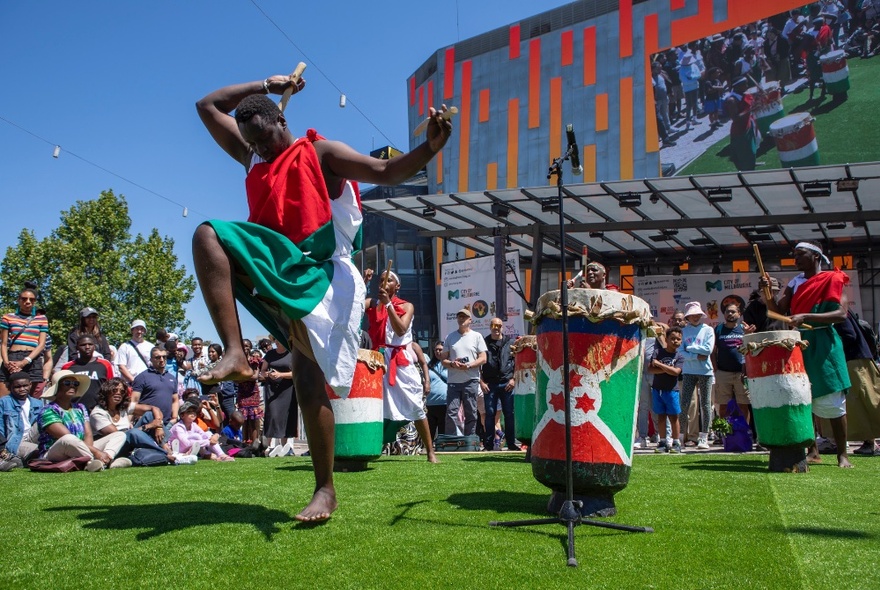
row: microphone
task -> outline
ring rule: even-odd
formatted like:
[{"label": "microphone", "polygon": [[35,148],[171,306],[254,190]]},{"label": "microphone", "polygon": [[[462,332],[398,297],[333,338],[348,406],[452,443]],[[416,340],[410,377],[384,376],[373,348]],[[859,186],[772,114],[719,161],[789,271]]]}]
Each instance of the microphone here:
[{"label": "microphone", "polygon": [[566,127],[566,131],[568,143],[568,147],[571,148],[570,152],[570,156],[572,168],[572,174],[575,176],[579,176],[584,172],[580,162],[579,155],[579,150],[573,129],[573,125],[569,123]]}]

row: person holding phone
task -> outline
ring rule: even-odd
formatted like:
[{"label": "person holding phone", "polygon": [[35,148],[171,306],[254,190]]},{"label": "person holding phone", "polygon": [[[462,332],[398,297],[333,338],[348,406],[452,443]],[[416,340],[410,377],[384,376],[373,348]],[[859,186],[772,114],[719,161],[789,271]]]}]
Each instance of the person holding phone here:
[{"label": "person holding phone", "polygon": [[[477,405],[477,397],[480,392],[480,366],[486,362],[487,350],[484,338],[478,333],[471,330],[472,315],[468,308],[463,308],[456,313],[459,328],[447,336],[444,343],[444,350],[441,357],[442,364],[448,371],[446,417],[446,433],[469,436],[476,434],[478,416]],[[464,422],[459,416],[460,408],[464,408]]]}]

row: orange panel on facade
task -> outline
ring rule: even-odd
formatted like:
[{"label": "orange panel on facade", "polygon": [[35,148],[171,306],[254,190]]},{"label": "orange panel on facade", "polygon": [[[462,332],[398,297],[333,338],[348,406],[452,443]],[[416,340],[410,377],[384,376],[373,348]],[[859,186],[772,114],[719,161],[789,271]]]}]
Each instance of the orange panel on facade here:
[{"label": "orange panel on facade", "polygon": [[541,72],[541,49],[540,38],[534,38],[529,43],[529,69],[528,92],[528,129],[536,128],[540,126],[540,94]]},{"label": "orange panel on facade", "polygon": [[584,169],[584,182],[596,182],[596,176],[597,165],[596,158],[596,144],[590,144],[584,146],[583,150],[582,165]]},{"label": "orange panel on facade", "polygon": [[519,99],[510,99],[508,102],[507,145],[507,155],[506,188],[514,188],[518,186],[518,143],[519,135]]},{"label": "orange panel on facade", "polygon": [[479,96],[479,105],[478,122],[482,123],[489,121],[489,106],[490,90],[488,88],[480,90]]},{"label": "orange panel on facade", "polygon": [[736,260],[732,262],[732,272],[749,272],[749,260]]},{"label": "orange panel on facade", "polygon": [[604,131],[608,129],[608,94],[600,94],[596,96],[595,116],[596,126],[596,131]]},{"label": "orange panel on facade", "polygon": [[652,85],[650,81],[652,78],[650,57],[659,50],[659,23],[657,14],[650,14],[645,17],[644,22],[645,56],[645,71],[644,75],[645,85],[645,140],[646,152],[651,153],[659,151],[659,139],[657,126],[655,102]]},{"label": "orange panel on facade", "polygon": [[497,185],[498,175],[498,164],[495,162],[491,162],[487,164],[486,177],[486,190],[495,190],[499,187]]},{"label": "orange panel on facade", "polygon": [[583,57],[584,79],[584,86],[591,85],[596,83],[596,26],[590,26],[583,29],[584,50]]},{"label": "orange panel on facade", "polygon": [[458,191],[465,192],[469,190],[469,158],[470,136],[471,98],[471,87],[472,65],[471,59],[461,63],[461,105],[459,109],[459,152]]},{"label": "orange panel on facade", "polygon": [[619,108],[620,118],[620,179],[631,179],[634,175],[634,129],[633,118],[634,114],[633,101],[633,80],[630,76],[620,80],[620,104]]},{"label": "orange panel on facade", "polygon": [[[561,77],[555,77],[550,79],[550,92],[549,127],[548,131],[549,141],[549,152],[550,158],[555,158],[562,155],[562,79]],[[556,180],[552,178],[549,183],[555,184]]]}]

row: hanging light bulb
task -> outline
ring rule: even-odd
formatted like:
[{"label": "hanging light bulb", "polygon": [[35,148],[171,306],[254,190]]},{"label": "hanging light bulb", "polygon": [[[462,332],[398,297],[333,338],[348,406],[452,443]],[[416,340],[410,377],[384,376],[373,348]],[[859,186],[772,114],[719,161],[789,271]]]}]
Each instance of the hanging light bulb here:
[{"label": "hanging light bulb", "polygon": [[184,218],[188,216],[188,209],[189,208],[185,207],[183,209],[182,215]]},{"label": "hanging light bulb", "polygon": [[341,108],[345,108],[346,104],[346,97],[345,93],[340,95],[339,103],[339,107]]},{"label": "hanging light bulb", "polygon": [[59,145],[54,146],[53,157],[57,159],[59,157],[61,149]]}]

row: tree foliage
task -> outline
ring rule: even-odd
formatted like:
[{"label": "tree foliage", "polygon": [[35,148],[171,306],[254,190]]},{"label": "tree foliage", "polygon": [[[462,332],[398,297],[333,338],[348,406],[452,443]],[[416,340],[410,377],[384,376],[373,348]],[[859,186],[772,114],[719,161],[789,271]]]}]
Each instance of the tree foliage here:
[{"label": "tree foliage", "polygon": [[174,240],[163,238],[155,227],[148,236],[130,234],[131,221],[125,197],[107,190],[93,201],[79,201],[61,214],[61,224],[46,238],[38,241],[31,230],[24,229],[20,232],[17,245],[8,248],[0,266],[0,309],[7,313],[27,280],[38,284],[39,306],[46,309],[52,336],[57,345],[65,344],[68,332],[79,323],[79,311],[87,305],[99,310],[101,327],[113,344],[130,336],[129,324],[135,318],[144,319],[151,331],[162,326],[181,334],[189,326],[183,306],[192,299],[196,281],[178,262],[173,250]]}]

